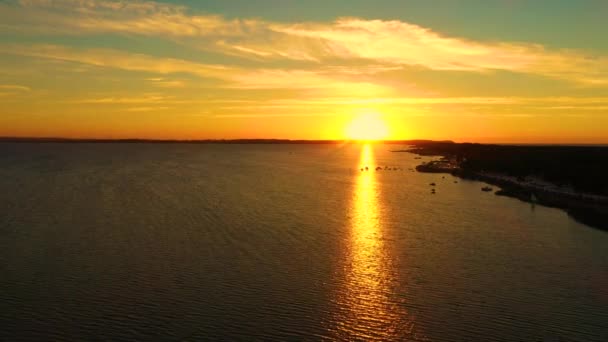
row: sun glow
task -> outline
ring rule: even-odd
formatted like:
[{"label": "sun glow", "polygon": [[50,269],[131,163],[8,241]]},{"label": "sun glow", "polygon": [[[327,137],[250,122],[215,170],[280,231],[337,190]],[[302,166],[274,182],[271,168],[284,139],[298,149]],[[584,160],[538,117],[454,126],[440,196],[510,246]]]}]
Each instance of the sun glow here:
[{"label": "sun glow", "polygon": [[378,113],[371,113],[364,113],[354,118],[348,125],[345,132],[348,139],[369,141],[374,140],[381,140],[389,137],[389,131],[388,126],[386,123]]}]

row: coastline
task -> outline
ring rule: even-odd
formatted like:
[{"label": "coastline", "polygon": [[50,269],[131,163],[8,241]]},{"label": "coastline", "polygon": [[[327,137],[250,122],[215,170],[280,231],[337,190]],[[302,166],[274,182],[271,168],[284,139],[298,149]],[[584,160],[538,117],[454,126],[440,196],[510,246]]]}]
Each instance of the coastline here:
[{"label": "coastline", "polygon": [[528,203],[561,209],[576,221],[597,229],[608,231],[608,196],[582,192],[575,190],[570,187],[560,186],[533,176],[525,177],[516,177],[497,172],[486,172],[469,170],[461,166],[457,159],[449,153],[440,153],[436,150],[428,149],[424,146],[419,146],[415,148],[396,152],[407,152],[423,156],[438,156],[442,159],[422,163],[416,167],[416,172],[429,173],[445,173],[453,175],[462,179],[480,181],[496,186],[500,190],[494,191],[495,195],[515,198]]}]

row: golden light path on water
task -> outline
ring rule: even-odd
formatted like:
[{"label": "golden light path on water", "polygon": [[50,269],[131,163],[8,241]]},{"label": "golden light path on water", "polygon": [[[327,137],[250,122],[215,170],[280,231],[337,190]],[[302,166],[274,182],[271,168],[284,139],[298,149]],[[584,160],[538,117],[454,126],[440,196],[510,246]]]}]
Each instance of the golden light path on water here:
[{"label": "golden light path on water", "polygon": [[348,244],[348,256],[344,286],[338,299],[340,307],[341,318],[337,323],[340,340],[427,340],[416,332],[415,325],[403,306],[404,297],[395,294],[396,271],[391,261],[390,249],[385,245],[385,237],[382,218],[381,195],[377,180],[376,164],[372,145],[367,144],[362,146],[359,164],[359,171],[353,191],[351,210],[351,229]]}]

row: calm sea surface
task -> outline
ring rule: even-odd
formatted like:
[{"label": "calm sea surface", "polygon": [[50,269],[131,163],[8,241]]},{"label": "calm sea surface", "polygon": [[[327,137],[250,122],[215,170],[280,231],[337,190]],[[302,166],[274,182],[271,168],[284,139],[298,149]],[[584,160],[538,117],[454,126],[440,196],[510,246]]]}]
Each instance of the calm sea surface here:
[{"label": "calm sea surface", "polygon": [[[400,146],[321,145],[53,144],[4,144],[0,144],[0,340],[363,340],[462,341],[608,341],[608,234],[573,221],[562,211],[481,192],[482,183],[459,180],[448,175],[422,174],[408,171],[420,162],[410,154],[389,152]],[[403,169],[394,171],[372,171],[377,165]],[[429,182],[436,182],[437,194],[431,194]],[[367,165],[371,171],[358,170]]]}]

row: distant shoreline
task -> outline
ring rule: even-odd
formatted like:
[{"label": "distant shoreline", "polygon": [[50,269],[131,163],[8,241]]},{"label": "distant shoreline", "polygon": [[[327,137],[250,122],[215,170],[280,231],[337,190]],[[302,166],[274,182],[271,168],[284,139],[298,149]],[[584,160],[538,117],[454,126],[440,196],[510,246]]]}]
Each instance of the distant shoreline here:
[{"label": "distant shoreline", "polygon": [[[506,170],[500,170],[500,164],[491,171],[480,170],[475,167],[471,167],[467,157],[483,160],[493,158],[487,154],[513,147],[502,147],[494,145],[478,145],[466,146],[466,153],[458,149],[457,144],[449,146],[438,144],[418,145],[407,151],[418,155],[444,157],[440,160],[423,163],[415,168],[418,172],[429,173],[448,173],[461,178],[486,182],[500,188],[495,195],[512,197],[527,202],[565,210],[569,216],[582,223],[603,230],[608,230],[608,196],[604,193],[589,193],[574,189],[570,186],[565,186],[545,181],[537,174],[531,173],[526,176],[518,176],[508,175]],[[508,153],[521,154],[529,153],[534,147],[518,146],[516,150]],[[599,147],[589,147],[588,149],[594,152],[600,151],[608,154],[608,149]],[[541,174],[548,170],[536,169],[537,173]],[[543,150],[532,152],[541,156]],[[605,164],[598,162],[600,168],[606,168]],[[591,177],[583,173],[576,177]],[[528,166],[522,160],[523,168]],[[571,183],[575,183],[576,179],[570,179]],[[491,162],[484,165],[492,167]],[[580,153],[584,158],[584,153]]]},{"label": "distant shoreline", "polygon": [[[350,140],[342,139],[333,140],[329,139],[274,139],[276,138],[262,139],[249,138],[241,139],[158,139],[122,138],[113,139],[111,138],[74,138],[52,137],[22,137],[0,136],[0,142],[25,143],[151,143],[202,144],[333,144],[356,143],[365,143],[365,141]],[[449,140],[408,139],[410,140],[384,140],[374,141],[374,143],[393,145],[412,145],[419,146],[439,144],[468,144],[466,143],[459,143]],[[530,146],[561,147],[608,147],[608,144],[574,143],[497,143],[491,145],[502,146],[519,146],[523,147]],[[394,152],[411,152],[403,149],[391,151]]]},{"label": "distant shoreline", "polygon": [[[355,143],[360,143],[360,141],[352,140],[329,140],[277,139],[195,139],[187,140],[165,139],[96,139],[74,138],[39,137],[0,137],[0,142],[27,143],[149,143],[204,144],[332,144]],[[435,143],[436,141],[426,140],[383,140],[376,143],[389,144],[398,144],[405,145]],[[450,141],[442,141],[445,143],[453,143]]]}]

